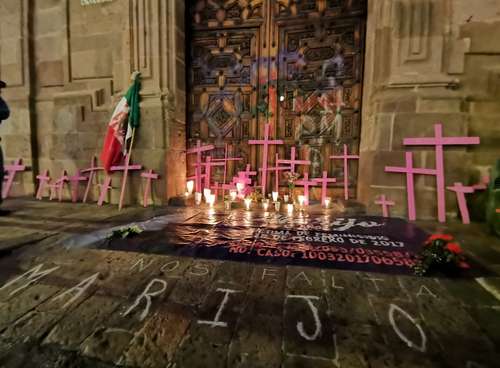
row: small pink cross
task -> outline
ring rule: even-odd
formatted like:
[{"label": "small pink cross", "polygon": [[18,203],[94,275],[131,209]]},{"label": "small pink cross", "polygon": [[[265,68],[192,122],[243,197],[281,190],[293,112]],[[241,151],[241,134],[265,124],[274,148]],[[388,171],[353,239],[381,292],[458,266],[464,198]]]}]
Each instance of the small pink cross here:
[{"label": "small pink cross", "polygon": [[97,206],[102,206],[106,198],[107,193],[112,189],[111,183],[112,179],[110,175],[106,175],[103,184],[98,184],[99,189],[100,187],[100,192],[97,204],[99,205]]},{"label": "small pink cross", "polygon": [[271,145],[280,145],[284,143],[283,140],[269,140],[270,128],[270,124],[265,124],[264,135],[264,140],[249,140],[247,144],[256,145],[263,145],[262,169],[261,178],[262,193],[264,197],[266,193],[267,175],[269,147]]},{"label": "small pink cross", "polygon": [[349,196],[348,190],[349,182],[349,161],[347,160],[357,160],[359,159],[359,155],[349,155],[348,152],[348,148],[346,144],[344,144],[343,147],[344,154],[340,156],[330,156],[331,159],[342,159],[344,162],[344,196],[345,200],[348,200]]},{"label": "small pink cross", "polygon": [[202,181],[201,183],[202,175],[201,169],[202,159],[202,152],[213,150],[215,148],[214,145],[208,145],[202,146],[200,140],[197,140],[197,145],[194,147],[187,150],[185,154],[196,154],[196,162],[197,166],[195,168],[195,188],[196,192],[202,192]]},{"label": "small pink cross", "polygon": [[460,214],[461,212],[462,222],[465,224],[470,224],[470,219],[465,196],[465,193],[473,193],[475,189],[471,186],[465,186],[461,183],[454,183],[454,186],[447,187],[448,190],[456,192],[457,201],[459,206]]},{"label": "small pink cross", "polygon": [[79,182],[88,180],[89,178],[80,174],[80,170],[77,170],[76,174],[73,176],[68,177],[69,183],[70,181],[71,192],[72,202],[75,203],[78,201]]},{"label": "small pink cross", "polygon": [[36,199],[41,200],[42,200],[45,187],[49,182],[51,179],[48,175],[48,170],[46,170],[41,174],[37,175],[36,178],[37,179],[39,183],[38,188],[36,195]]},{"label": "small pink cross", "polygon": [[130,165],[130,157],[127,155],[125,158],[125,165],[119,166],[112,166],[110,170],[111,172],[118,171],[123,171],[122,183],[119,204],[119,208],[120,210],[123,206],[124,197],[126,188],[126,184],[128,177],[128,172],[131,170],[141,170],[143,166],[138,164],[134,165]]},{"label": "small pink cross", "polygon": [[438,218],[440,222],[446,222],[445,185],[444,157],[443,146],[448,145],[476,145],[480,143],[480,137],[443,137],[442,130],[442,123],[434,124],[435,136],[430,138],[406,138],[402,141],[404,145],[421,146],[435,146],[436,177],[437,185]]},{"label": "small pink cross", "polygon": [[313,180],[309,180],[309,175],[306,171],[304,174],[304,178],[296,181],[296,184],[301,185],[304,187],[305,206],[309,204],[309,187],[312,186],[317,186],[318,182]]},{"label": "small pink cross", "polygon": [[[287,171],[291,169],[290,167],[283,167],[278,166],[274,167],[268,167],[267,170],[269,172],[275,172],[275,191],[278,192],[279,192],[279,172],[282,171]],[[280,155],[276,154],[276,161],[274,162],[278,162],[278,158],[279,156]],[[259,171],[262,171],[262,169],[259,169]]]},{"label": "small pink cross", "polygon": [[381,195],[379,200],[376,200],[374,203],[382,206],[383,217],[388,217],[390,216],[389,207],[395,205],[395,202],[387,200],[385,195]]},{"label": "small pink cross", "polygon": [[49,200],[52,201],[53,199],[58,197],[58,194],[59,184],[53,183],[51,184],[49,184],[50,195],[49,196]]},{"label": "small pink cross", "polygon": [[393,167],[385,166],[385,172],[402,173],[406,173],[407,185],[408,216],[410,221],[415,221],[416,219],[415,190],[414,192],[414,174],[431,175],[436,175],[436,170],[432,169],[418,168],[414,168],[413,163],[413,156],[412,152],[406,152],[406,167]]},{"label": "small pink cross", "polygon": [[150,169],[148,172],[145,172],[141,173],[141,177],[145,178],[146,179],[146,183],[144,191],[143,202],[143,207],[147,207],[149,203],[149,195],[151,191],[152,187],[152,180],[155,180],[159,178],[159,174],[152,172],[154,171]]},{"label": "small pink cross", "polygon": [[316,182],[322,184],[321,202],[324,206],[327,193],[328,182],[329,183],[334,183],[336,182],[336,178],[328,178],[328,172],[323,170],[323,174],[322,178],[316,178],[312,180]]},{"label": "small pink cross", "polygon": [[92,160],[91,159],[91,163],[90,167],[85,169],[81,171],[82,174],[87,173],[89,173],[88,180],[86,188],[82,202],[86,203],[90,190],[95,178],[96,178],[96,172],[105,169],[102,167],[98,167],[97,164],[97,157],[94,156]]},{"label": "small pink cross", "polygon": [[65,183],[69,181],[69,180],[66,169],[65,171],[64,169],[61,176],[55,183],[55,185],[54,189],[57,189],[58,193],[58,201],[60,202],[62,201],[64,186]]},{"label": "small pink cross", "polygon": [[295,174],[295,166],[302,165],[310,165],[312,161],[306,160],[296,160],[296,147],[291,147],[291,150],[290,159],[278,159],[276,163],[278,167],[281,164],[286,164],[290,165],[290,171]]},{"label": "small pink cross", "polygon": [[[7,198],[9,194],[17,172],[21,172],[26,170],[26,166],[22,164],[22,159],[20,158],[10,165],[5,165],[4,169],[8,174],[6,178],[5,177],[6,183],[6,184],[1,194],[3,199]],[[0,178],[3,179],[5,178]]]},{"label": "small pink cross", "polygon": [[201,166],[205,167],[204,181],[204,187],[206,188],[210,188],[211,184],[211,168],[213,167],[220,166],[224,166],[227,164],[223,161],[213,162],[211,156],[207,156],[205,162],[200,164],[196,163],[192,165],[196,167]]}]

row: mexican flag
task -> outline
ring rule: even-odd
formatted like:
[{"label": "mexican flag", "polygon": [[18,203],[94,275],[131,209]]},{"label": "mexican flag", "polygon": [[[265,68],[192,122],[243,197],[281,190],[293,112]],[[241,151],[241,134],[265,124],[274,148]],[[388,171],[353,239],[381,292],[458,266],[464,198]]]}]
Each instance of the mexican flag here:
[{"label": "mexican flag", "polygon": [[126,94],[120,101],[116,107],[109,122],[106,136],[100,156],[101,161],[106,171],[109,173],[111,166],[120,164],[127,152],[128,141],[132,136],[133,129],[138,127],[140,122],[139,96],[140,84],[139,75],[137,74],[132,85],[128,90]]}]

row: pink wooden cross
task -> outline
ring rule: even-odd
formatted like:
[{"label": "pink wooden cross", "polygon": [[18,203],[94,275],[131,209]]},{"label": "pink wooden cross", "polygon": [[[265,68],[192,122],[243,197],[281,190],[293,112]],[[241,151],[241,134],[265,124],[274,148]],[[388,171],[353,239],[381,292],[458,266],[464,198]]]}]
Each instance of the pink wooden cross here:
[{"label": "pink wooden cross", "polygon": [[448,145],[465,145],[480,144],[480,137],[443,137],[442,132],[442,123],[434,124],[435,136],[430,138],[405,138],[403,141],[404,145],[419,146],[435,146],[436,177],[437,185],[438,218],[440,222],[446,222],[445,185],[444,159],[443,146]]},{"label": "pink wooden cross", "polygon": [[324,205],[327,194],[328,183],[334,183],[336,182],[336,178],[328,178],[328,172],[323,170],[323,174],[322,178],[316,178],[312,180],[316,182],[322,184],[321,201],[322,205]]},{"label": "pink wooden cross", "polygon": [[[6,183],[6,185],[5,185],[1,194],[3,199],[7,198],[9,194],[17,172],[21,172],[26,170],[26,166],[22,164],[22,159],[20,158],[10,165],[5,165],[4,170],[8,173],[6,179],[5,177]],[[1,179],[3,180],[5,178],[0,178]]]},{"label": "pink wooden cross", "polygon": [[374,202],[376,204],[378,204],[382,206],[383,217],[389,217],[390,213],[389,211],[389,207],[395,205],[395,202],[387,200],[385,195],[381,195],[379,199]]},{"label": "pink wooden cross", "polygon": [[97,164],[97,157],[94,156],[92,160],[91,159],[91,163],[90,167],[85,169],[81,171],[82,174],[89,173],[88,180],[86,188],[82,202],[86,203],[90,190],[95,178],[96,178],[96,172],[105,169],[102,167],[98,167]]},{"label": "pink wooden cross", "polygon": [[124,197],[126,188],[126,184],[128,176],[128,172],[132,170],[141,170],[143,166],[138,164],[134,165],[130,165],[130,159],[127,155],[125,158],[125,165],[119,166],[112,166],[110,170],[113,172],[116,171],[123,171],[123,174],[121,190],[119,204],[119,210],[121,210],[123,206]]},{"label": "pink wooden cross", "polygon": [[431,175],[436,175],[436,169],[414,168],[413,163],[413,152],[406,152],[406,167],[393,167],[385,166],[385,172],[402,173],[406,173],[407,185],[408,216],[410,221],[415,221],[416,219],[415,190],[414,192],[414,174]]},{"label": "pink wooden cross", "polygon": [[309,206],[309,187],[318,185],[318,182],[313,180],[309,180],[309,175],[306,171],[304,174],[304,178],[296,181],[296,184],[301,185],[304,187],[304,194],[305,200],[304,204]]},{"label": "pink wooden cross", "polygon": [[185,154],[196,154],[196,162],[197,166],[195,168],[195,192],[202,192],[202,173],[201,169],[202,159],[202,152],[213,150],[215,148],[214,145],[208,145],[202,146],[200,140],[197,140],[197,145],[194,147],[187,150]]},{"label": "pink wooden cross", "polygon": [[[278,166],[272,167],[268,167],[267,170],[269,172],[275,172],[275,191],[278,192],[279,192],[279,172],[282,171],[288,171],[292,168],[288,167],[284,167],[286,166],[281,167],[277,165]],[[278,160],[279,155],[277,153],[276,155],[276,162],[277,164]],[[259,171],[262,171],[262,169],[259,169]]]},{"label": "pink wooden cross", "polygon": [[[227,181],[227,167],[228,162],[233,161],[241,161],[244,159],[241,157],[229,157],[229,148],[227,142],[225,145],[225,154],[224,158],[220,159],[216,158],[211,160],[215,162],[222,161],[224,162],[224,164],[223,185],[225,185]],[[223,193],[223,197],[224,195],[225,189],[223,188],[222,187]]]},{"label": "pink wooden cross", "polygon": [[465,193],[473,193],[475,189],[471,186],[465,186],[461,183],[454,183],[454,186],[447,187],[448,190],[456,192],[457,201],[459,206],[460,214],[461,212],[462,222],[465,224],[470,224],[470,218],[465,196]]},{"label": "pink wooden cross", "polygon": [[149,194],[151,193],[152,185],[152,180],[155,180],[159,178],[159,174],[152,172],[154,171],[150,169],[148,172],[145,172],[141,173],[141,177],[142,177],[146,179],[146,184],[144,190],[143,203],[143,207],[147,207],[149,202]]},{"label": "pink wooden cross", "polygon": [[224,166],[227,164],[226,163],[222,161],[214,162],[211,157],[212,156],[207,156],[205,162],[200,164],[196,163],[192,165],[196,167],[202,166],[205,168],[204,181],[204,188],[210,188],[211,184],[211,168],[213,167],[220,166]]},{"label": "pink wooden cross", "polygon": [[331,159],[342,159],[344,162],[344,196],[345,200],[348,200],[349,196],[348,190],[349,182],[349,161],[347,160],[353,160],[353,159],[357,160],[359,159],[359,155],[349,155],[348,152],[348,148],[346,144],[344,144],[343,147],[344,154],[340,156],[330,156]]},{"label": "pink wooden cross", "polygon": [[62,201],[64,186],[65,183],[69,181],[69,178],[66,170],[63,170],[63,171],[60,178],[55,182],[55,186],[54,189],[57,189],[58,195],[58,201],[60,202]]},{"label": "pink wooden cross", "polygon": [[76,174],[73,176],[68,177],[68,181],[70,182],[72,203],[76,203],[78,201],[79,183],[80,181],[84,181],[88,180],[88,176],[82,176],[80,170],[77,170]]},{"label": "pink wooden cross", "polygon": [[264,197],[266,193],[267,175],[269,148],[270,145],[280,145],[284,143],[282,140],[269,140],[270,124],[265,124],[264,136],[264,140],[249,140],[248,143],[252,145],[263,145],[262,171],[261,178],[262,193]]},{"label": "pink wooden cross", "polygon": [[51,201],[58,196],[58,192],[59,184],[55,183],[51,183],[50,185],[49,183],[49,188],[50,192],[49,199]]},{"label": "pink wooden cross", "polygon": [[103,184],[98,184],[99,189],[100,187],[100,192],[97,204],[99,205],[97,206],[102,206],[106,198],[107,193],[112,189],[111,182],[112,182],[112,178],[110,175],[106,175]]},{"label": "pink wooden cross", "polygon": [[302,165],[310,165],[312,161],[306,160],[296,160],[296,147],[291,147],[291,150],[290,159],[278,159],[276,163],[278,167],[281,164],[286,164],[290,165],[290,171],[295,174],[295,166]]},{"label": "pink wooden cross", "polygon": [[49,182],[51,180],[49,176],[48,175],[48,170],[46,170],[41,174],[37,175],[36,178],[37,179],[39,183],[38,188],[36,195],[36,199],[41,200],[42,200],[45,187]]}]

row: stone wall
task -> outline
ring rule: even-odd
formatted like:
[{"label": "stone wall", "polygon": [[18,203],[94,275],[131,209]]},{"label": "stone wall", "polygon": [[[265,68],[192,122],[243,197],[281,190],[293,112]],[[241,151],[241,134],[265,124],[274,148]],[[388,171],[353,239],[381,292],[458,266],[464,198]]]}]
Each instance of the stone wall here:
[{"label": "stone wall", "polygon": [[[22,156],[34,170],[23,178],[24,185],[16,185],[17,194],[33,194],[32,176],[39,171],[48,169],[52,177],[58,177],[65,168],[72,174],[77,168],[86,168],[94,155],[99,155],[110,116],[116,104],[129,87],[131,73],[138,69],[142,75],[141,106],[142,126],[137,133],[132,161],[141,163],[159,173],[162,179],[154,185],[154,195],[156,203],[184,192],[185,162],[182,152],[185,148],[184,23],[184,1],[120,0],[84,6],[80,1],[70,0],[31,1],[23,0],[1,0],[0,5],[0,76],[10,87],[3,91],[3,96],[12,107],[12,117],[0,127],[6,159],[11,160]],[[132,178],[127,202],[140,202],[142,181],[136,172]],[[119,192],[115,189],[111,201],[116,203]],[[117,174],[113,185],[117,188],[120,178]]]},{"label": "stone wall", "polygon": [[[497,41],[500,34],[500,0],[479,0],[472,3],[467,0],[369,0],[369,5],[361,145],[360,178],[365,178],[359,183],[358,197],[374,212],[381,211],[373,202],[377,195],[386,194],[397,202],[393,213],[406,216],[406,184],[404,175],[384,173],[385,165],[404,165],[404,148],[401,141],[406,136],[433,136],[433,124],[442,121],[445,135],[477,135],[481,137],[481,145],[477,147],[450,147],[446,149],[445,160],[447,186],[459,181],[468,184],[474,184],[500,156],[500,104],[499,97],[500,47]],[[435,179],[421,176],[416,180],[417,218],[436,218]],[[416,166],[434,167],[434,153],[432,147],[413,148]],[[447,195],[447,211],[453,217],[457,211],[455,196],[450,191]]]}]

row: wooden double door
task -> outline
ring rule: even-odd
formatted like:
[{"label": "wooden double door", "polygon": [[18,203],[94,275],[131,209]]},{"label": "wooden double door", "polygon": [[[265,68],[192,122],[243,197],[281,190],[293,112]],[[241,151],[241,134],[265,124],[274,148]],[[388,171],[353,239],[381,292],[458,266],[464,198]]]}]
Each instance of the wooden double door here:
[{"label": "wooden double door", "polygon": [[[273,165],[276,153],[282,158],[289,158],[291,146],[296,146],[300,159],[309,159],[312,165],[300,167],[300,172],[307,170],[311,178],[321,176],[324,169],[338,178],[337,182],[341,184],[343,174],[341,162],[333,162],[328,156],[343,152],[343,145],[347,144],[351,153],[358,153],[361,116],[362,81],[366,10],[366,0],[194,0],[189,2],[188,41],[190,54],[188,58],[188,146],[194,146],[197,140],[216,145],[216,151],[209,154],[223,158],[225,148],[229,148],[230,156],[243,157],[242,161],[230,162],[229,177],[250,162],[254,170],[262,165],[261,147],[247,144],[249,139],[262,138],[265,124],[271,125],[271,137],[284,140],[285,145],[271,147],[269,164]],[[357,167],[355,162],[350,171],[350,186],[353,193],[357,182]],[[221,172],[214,171],[214,180],[221,181]],[[192,162],[188,161],[188,172],[193,172]]]}]

